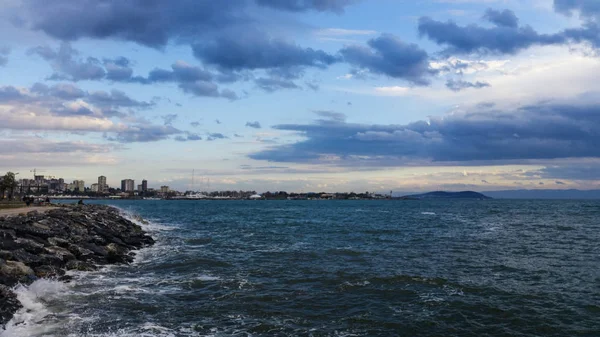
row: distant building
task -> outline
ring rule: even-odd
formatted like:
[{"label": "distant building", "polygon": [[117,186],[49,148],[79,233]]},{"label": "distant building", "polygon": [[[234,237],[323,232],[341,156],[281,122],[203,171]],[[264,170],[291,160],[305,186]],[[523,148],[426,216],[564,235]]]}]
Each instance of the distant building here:
[{"label": "distant building", "polygon": [[148,191],[148,184],[147,180],[143,179],[145,180],[142,180],[142,191],[144,192]]},{"label": "distant building", "polygon": [[143,190],[143,186],[144,185],[141,184],[137,185],[137,190],[138,192],[142,192]]},{"label": "distant building", "polygon": [[125,179],[121,181],[121,191],[124,192],[134,192],[135,188],[135,181],[132,179]]},{"label": "distant building", "polygon": [[106,181],[106,177],[104,176],[99,176],[98,179],[98,192],[102,192],[102,193],[107,191],[108,189],[107,183]]},{"label": "distant building", "polygon": [[99,192],[99,184],[95,183],[96,184],[92,184],[90,188],[91,192]]},{"label": "distant building", "polygon": [[71,190],[75,191],[76,190],[80,192],[84,192],[85,190],[85,182],[82,180],[74,180],[73,183],[73,189]]},{"label": "distant building", "polygon": [[169,190],[169,186],[161,186],[160,190],[162,194],[163,193],[168,193],[170,189]]}]

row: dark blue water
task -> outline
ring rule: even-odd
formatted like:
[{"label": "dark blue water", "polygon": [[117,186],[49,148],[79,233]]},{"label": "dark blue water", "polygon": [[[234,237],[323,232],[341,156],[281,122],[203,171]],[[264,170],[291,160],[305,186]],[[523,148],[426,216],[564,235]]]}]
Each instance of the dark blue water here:
[{"label": "dark blue water", "polygon": [[18,335],[57,336],[600,336],[600,201],[492,201],[111,201],[114,205],[153,221],[148,228],[159,243],[140,252],[134,264],[76,276],[76,281],[69,285],[42,284],[34,302],[43,304],[43,314],[11,332]]}]

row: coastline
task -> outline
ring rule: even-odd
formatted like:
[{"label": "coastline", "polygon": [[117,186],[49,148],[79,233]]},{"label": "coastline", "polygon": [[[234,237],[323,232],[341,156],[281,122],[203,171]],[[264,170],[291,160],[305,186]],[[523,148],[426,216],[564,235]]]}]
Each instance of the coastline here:
[{"label": "coastline", "polygon": [[[70,278],[65,274],[68,270],[91,271],[103,265],[129,263],[133,261],[134,250],[154,244],[154,240],[142,230],[140,226],[125,218],[116,207],[102,205],[63,205],[59,207],[46,207],[40,212],[34,208],[19,209],[17,214],[0,213],[0,334],[13,316],[22,306],[13,290],[17,285],[28,285],[39,279],[55,279],[68,282]],[[23,215],[24,210],[30,211]]]}]

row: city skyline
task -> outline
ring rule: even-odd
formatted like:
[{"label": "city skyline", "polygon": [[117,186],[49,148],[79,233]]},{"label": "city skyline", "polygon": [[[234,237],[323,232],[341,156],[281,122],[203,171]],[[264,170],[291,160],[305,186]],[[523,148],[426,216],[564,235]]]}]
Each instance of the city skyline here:
[{"label": "city skyline", "polygon": [[596,0],[500,0],[478,1],[426,0],[414,2],[383,0],[310,0],[154,1],[149,4],[135,2],[0,0],[0,103],[0,172],[15,171],[22,180],[35,166],[47,174],[93,183],[103,174],[109,186],[121,186],[121,179],[148,180],[155,189],[165,185],[177,190],[193,189],[276,191],[396,191],[540,189],[600,189],[600,105],[596,78],[600,75],[600,7]]}]

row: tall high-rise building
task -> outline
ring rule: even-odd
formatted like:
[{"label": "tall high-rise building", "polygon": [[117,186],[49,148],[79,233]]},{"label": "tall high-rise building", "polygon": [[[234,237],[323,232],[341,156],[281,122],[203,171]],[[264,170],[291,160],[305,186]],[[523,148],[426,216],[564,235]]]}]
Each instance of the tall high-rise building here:
[{"label": "tall high-rise building", "polygon": [[108,188],[106,181],[106,177],[104,176],[99,176],[98,179],[98,192],[107,192]]},{"label": "tall high-rise building", "polygon": [[135,188],[135,183],[133,179],[125,179],[121,181],[121,191],[126,192],[134,192]]},{"label": "tall high-rise building", "polygon": [[148,184],[147,180],[143,179],[145,180],[142,180],[142,191],[144,192],[148,191]]},{"label": "tall high-rise building", "polygon": [[73,183],[73,190],[76,190],[80,192],[84,192],[85,190],[85,182],[82,180],[74,180]]}]

